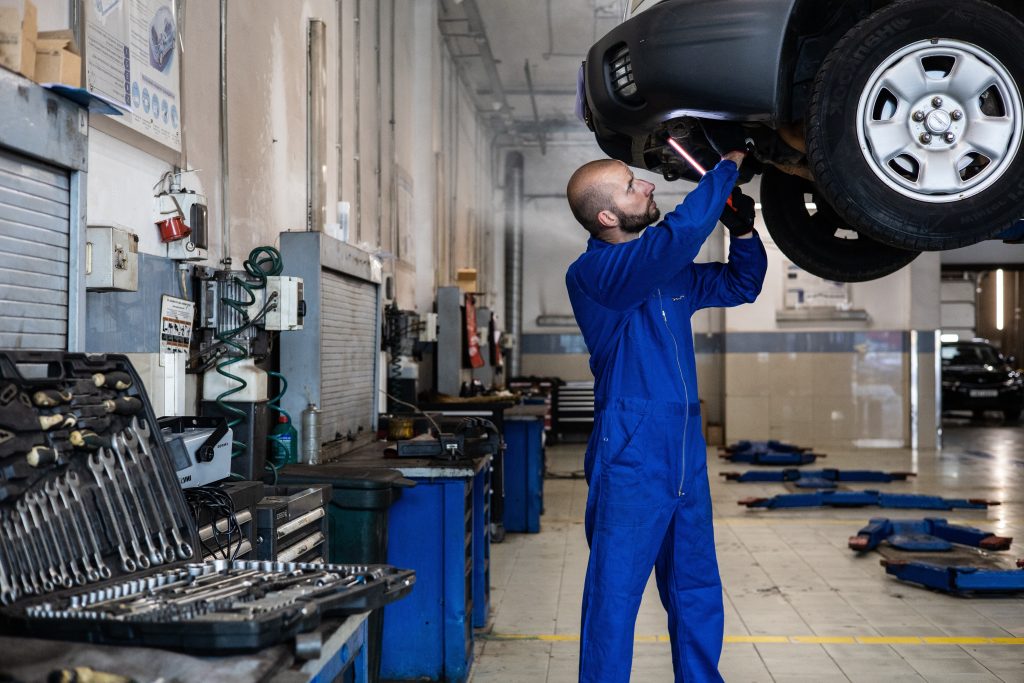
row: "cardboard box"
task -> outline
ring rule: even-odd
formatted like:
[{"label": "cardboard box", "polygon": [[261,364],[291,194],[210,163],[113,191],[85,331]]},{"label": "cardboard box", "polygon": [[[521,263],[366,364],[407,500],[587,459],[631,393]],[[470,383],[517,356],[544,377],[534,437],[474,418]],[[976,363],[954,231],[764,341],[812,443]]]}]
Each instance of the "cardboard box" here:
[{"label": "cardboard box", "polygon": [[37,40],[36,49],[35,80],[41,83],[59,83],[78,88],[81,84],[81,58],[72,50],[73,36],[69,30],[60,31],[40,32]]},{"label": "cardboard box", "polygon": [[36,42],[38,32],[36,6],[29,0],[0,0],[0,65],[31,78],[35,77]]},{"label": "cardboard box", "polygon": [[457,285],[463,293],[477,293],[477,269],[457,269],[456,280]]}]

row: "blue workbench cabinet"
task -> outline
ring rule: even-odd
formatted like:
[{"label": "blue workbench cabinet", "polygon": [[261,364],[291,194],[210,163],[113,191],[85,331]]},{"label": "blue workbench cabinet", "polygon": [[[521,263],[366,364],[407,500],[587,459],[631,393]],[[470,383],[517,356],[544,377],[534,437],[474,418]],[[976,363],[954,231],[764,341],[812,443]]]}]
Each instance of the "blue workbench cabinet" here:
[{"label": "blue workbench cabinet", "polygon": [[417,570],[417,581],[414,590],[405,598],[385,607],[381,670],[382,680],[443,681],[461,683],[468,678],[473,655],[473,627],[475,618],[486,622],[488,594],[489,519],[490,457],[468,464],[416,467],[402,463],[397,468],[405,476],[416,481],[417,485],[407,490],[391,507],[388,520],[388,563]]},{"label": "blue workbench cabinet", "polygon": [[540,518],[542,513],[544,464],[543,449],[543,417],[517,416],[506,414],[504,436],[506,444],[505,459],[505,490],[504,525],[507,532],[536,533],[540,531]]}]

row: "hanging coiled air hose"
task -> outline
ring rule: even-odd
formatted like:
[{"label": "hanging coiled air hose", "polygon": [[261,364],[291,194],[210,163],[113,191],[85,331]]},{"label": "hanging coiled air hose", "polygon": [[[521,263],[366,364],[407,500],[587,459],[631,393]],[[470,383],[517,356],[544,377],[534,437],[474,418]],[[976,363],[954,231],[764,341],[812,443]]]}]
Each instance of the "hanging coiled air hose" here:
[{"label": "hanging coiled air hose", "polygon": [[[279,391],[267,404],[268,408],[285,417],[290,428],[293,423],[291,416],[280,404],[287,390],[288,384],[286,378],[280,373],[273,371],[268,371],[268,375],[277,379],[279,383]],[[265,464],[265,469],[273,475],[272,485],[276,485],[278,481],[278,472],[285,463],[268,460]],[[282,449],[286,447],[281,441],[273,436],[267,438],[275,439]]]},{"label": "hanging coiled air hose", "polygon": [[[266,288],[267,277],[279,275],[283,269],[283,262],[277,249],[267,246],[261,246],[252,250],[243,265],[247,275],[254,281],[247,281],[237,276],[232,277],[232,281],[246,297],[248,301],[225,296],[220,298],[221,303],[237,313],[241,319],[239,325],[232,329],[219,332],[216,336],[217,340],[228,348],[227,357],[216,365],[217,373],[235,382],[237,386],[224,391],[216,398],[216,402],[223,413],[232,416],[227,425],[237,434],[236,426],[247,421],[247,413],[226,403],[227,399],[245,389],[248,384],[244,379],[231,373],[227,368],[248,358],[249,354],[248,346],[239,342],[235,337],[242,331],[249,327],[251,322],[248,310],[256,301],[255,291]],[[247,446],[236,438],[232,441],[232,459],[246,454]],[[276,303],[272,301],[268,301],[258,316],[262,317]],[[283,395],[283,391],[274,400],[279,400]]]}]

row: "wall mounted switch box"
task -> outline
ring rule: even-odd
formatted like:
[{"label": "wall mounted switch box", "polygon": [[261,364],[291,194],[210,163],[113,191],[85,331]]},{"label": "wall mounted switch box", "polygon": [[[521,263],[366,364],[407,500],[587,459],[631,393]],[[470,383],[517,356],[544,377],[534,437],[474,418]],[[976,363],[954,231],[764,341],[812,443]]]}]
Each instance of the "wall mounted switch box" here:
[{"label": "wall mounted switch box", "polygon": [[138,238],[136,234],[121,226],[87,226],[86,260],[86,285],[88,291],[138,291]]},{"label": "wall mounted switch box", "polygon": [[264,323],[265,329],[272,331],[286,331],[302,329],[305,312],[305,305],[303,299],[303,279],[298,277],[280,276],[267,277],[266,290],[267,301],[271,297],[276,295],[276,304],[267,312]]}]

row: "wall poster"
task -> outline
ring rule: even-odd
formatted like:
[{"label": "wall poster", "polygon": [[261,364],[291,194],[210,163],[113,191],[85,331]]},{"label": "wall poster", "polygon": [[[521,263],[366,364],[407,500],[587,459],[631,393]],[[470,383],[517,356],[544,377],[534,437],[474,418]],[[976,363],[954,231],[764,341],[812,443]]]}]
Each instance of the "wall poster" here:
[{"label": "wall poster", "polygon": [[106,96],[123,105],[129,112],[115,119],[148,137],[176,151],[181,151],[180,54],[174,0],[86,0],[85,5],[85,36],[86,86],[88,90]]}]

